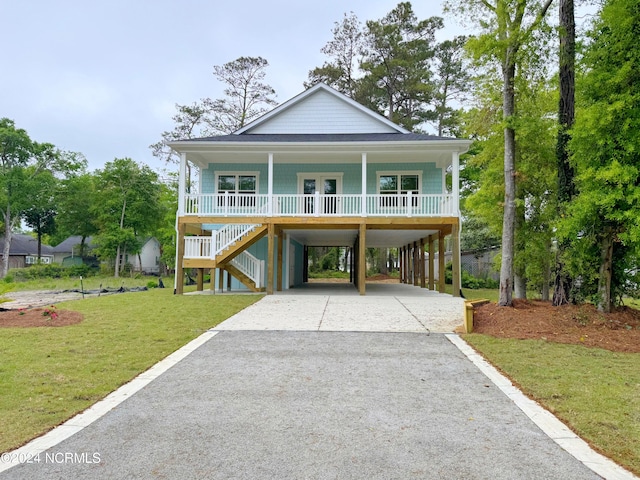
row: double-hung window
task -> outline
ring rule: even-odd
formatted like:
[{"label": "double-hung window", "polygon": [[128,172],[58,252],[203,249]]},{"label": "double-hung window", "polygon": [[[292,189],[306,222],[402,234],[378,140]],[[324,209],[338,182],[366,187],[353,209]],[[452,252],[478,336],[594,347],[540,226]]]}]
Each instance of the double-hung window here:
[{"label": "double-hung window", "polygon": [[[420,173],[416,172],[396,173],[382,172],[378,174],[378,191],[380,195],[380,207],[386,207],[407,206],[407,199],[406,195],[410,192],[417,195],[420,191]],[[412,203],[416,207],[418,199],[414,198]]]},{"label": "double-hung window", "polygon": [[243,173],[238,174],[230,173],[222,173],[217,176],[217,191],[219,195],[218,205],[221,206],[225,205],[243,207],[256,205],[257,183],[257,174]]}]

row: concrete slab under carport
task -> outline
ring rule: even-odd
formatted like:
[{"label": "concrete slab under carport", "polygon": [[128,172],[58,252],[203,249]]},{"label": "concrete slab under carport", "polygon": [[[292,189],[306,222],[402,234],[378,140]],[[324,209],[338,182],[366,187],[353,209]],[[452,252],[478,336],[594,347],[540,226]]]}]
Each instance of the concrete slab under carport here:
[{"label": "concrete slab under carport", "polygon": [[285,291],[264,298],[217,326],[215,330],[275,330],[375,332],[450,333],[463,323],[464,299],[404,284],[388,283],[367,283],[367,295],[361,296],[352,284],[342,283],[310,283],[303,287]]}]

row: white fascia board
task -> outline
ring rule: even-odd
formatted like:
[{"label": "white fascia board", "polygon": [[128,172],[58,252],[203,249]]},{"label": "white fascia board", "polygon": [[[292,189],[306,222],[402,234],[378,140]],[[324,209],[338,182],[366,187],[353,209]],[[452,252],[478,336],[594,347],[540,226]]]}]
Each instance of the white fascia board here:
[{"label": "white fascia board", "polygon": [[296,151],[310,148],[322,150],[322,146],[332,150],[371,151],[395,149],[435,150],[465,153],[473,141],[457,139],[452,140],[412,141],[366,142],[252,142],[248,141],[240,142],[222,142],[214,141],[210,142],[204,141],[193,142],[187,141],[170,142],[167,145],[177,152],[200,152],[204,153],[215,151],[241,151],[246,150],[267,152],[272,151]]}]

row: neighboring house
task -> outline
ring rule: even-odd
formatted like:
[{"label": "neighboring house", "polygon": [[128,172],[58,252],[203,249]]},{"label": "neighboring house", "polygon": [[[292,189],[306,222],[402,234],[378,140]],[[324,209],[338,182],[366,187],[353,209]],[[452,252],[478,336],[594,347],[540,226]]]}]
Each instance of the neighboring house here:
[{"label": "neighboring house", "polygon": [[[82,236],[70,236],[62,242],[54,247],[53,246],[54,262],[64,266],[68,266],[82,263],[82,256],[80,250],[82,240]],[[93,237],[85,237],[85,257],[91,256],[91,258],[94,258],[90,252],[95,246],[93,243]]]},{"label": "neighboring house", "polygon": [[159,271],[160,259],[161,253],[159,241],[154,237],[148,237],[141,240],[141,250],[139,254],[128,254],[125,259],[125,263],[131,264],[133,270],[145,273],[158,273]]},{"label": "neighboring house", "polygon": [[[141,240],[141,249],[140,254],[126,254],[123,260],[132,266],[132,270],[147,273],[159,273],[160,243],[155,237],[148,237]],[[80,253],[81,236],[70,236],[58,245],[53,247],[54,261],[65,266],[83,263]],[[97,262],[96,258],[90,251],[97,246],[93,242],[93,237],[86,237],[85,243],[87,250],[85,254],[85,260],[89,259],[93,262]]]},{"label": "neighboring house", "polygon": [[[11,238],[11,243],[9,257],[9,268],[21,268],[38,263],[38,244],[37,239],[29,235],[19,234],[13,234]],[[47,245],[41,244],[41,252],[40,263],[45,264],[51,264],[54,260],[54,255],[51,247]],[[4,251],[4,237],[0,237],[0,256]]]},{"label": "neighboring house", "polygon": [[[299,285],[306,280],[308,246],[343,246],[350,249],[354,285],[365,295],[365,252],[367,247],[400,247],[401,281],[429,287],[444,290],[444,267],[439,278],[425,280],[424,251],[444,253],[444,238],[451,235],[453,248],[454,292],[459,294],[460,268],[459,155],[467,151],[471,141],[411,133],[324,84],[317,84],[232,134],[205,138],[169,142],[169,146],[181,156],[180,162],[176,278],[182,280],[185,268],[196,268],[201,280],[206,268],[222,286],[224,272],[234,277],[232,288],[241,286],[270,293]],[[199,171],[199,193],[187,193],[187,161]],[[452,172],[452,191],[448,192],[446,186],[447,168]],[[183,282],[177,280],[176,293],[183,293]]]}]

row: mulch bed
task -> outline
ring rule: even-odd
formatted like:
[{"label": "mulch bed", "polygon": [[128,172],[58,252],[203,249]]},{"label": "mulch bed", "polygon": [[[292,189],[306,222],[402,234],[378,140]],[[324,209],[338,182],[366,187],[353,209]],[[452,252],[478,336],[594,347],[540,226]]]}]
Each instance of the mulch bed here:
[{"label": "mulch bed", "polygon": [[46,308],[28,308],[30,309],[0,311],[0,328],[17,327],[61,327],[80,323],[84,318],[81,313],[67,310],[62,310],[56,309],[54,317],[44,315]]},{"label": "mulch bed", "polygon": [[530,300],[514,300],[513,307],[498,307],[496,303],[489,303],[474,308],[474,332],[486,334],[497,337],[523,339],[535,339],[568,344],[577,344],[620,352],[640,353],[640,311],[627,307],[622,307],[609,314],[602,314],[592,305],[587,304],[553,307],[550,302]]}]

